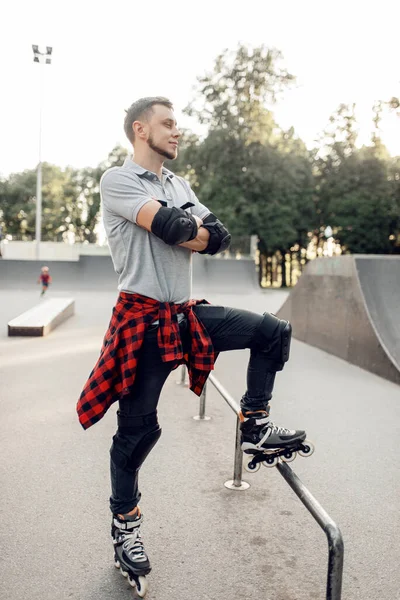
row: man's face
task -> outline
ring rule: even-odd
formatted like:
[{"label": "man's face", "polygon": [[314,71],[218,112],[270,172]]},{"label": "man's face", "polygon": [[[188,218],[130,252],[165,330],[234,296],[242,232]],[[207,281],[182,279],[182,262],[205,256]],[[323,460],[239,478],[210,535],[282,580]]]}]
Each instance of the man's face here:
[{"label": "man's face", "polygon": [[148,132],[147,143],[151,149],[160,155],[168,159],[172,160],[176,158],[178,153],[178,140],[181,134],[177,127],[177,125],[173,111],[164,105],[154,105],[152,114],[148,122]]}]

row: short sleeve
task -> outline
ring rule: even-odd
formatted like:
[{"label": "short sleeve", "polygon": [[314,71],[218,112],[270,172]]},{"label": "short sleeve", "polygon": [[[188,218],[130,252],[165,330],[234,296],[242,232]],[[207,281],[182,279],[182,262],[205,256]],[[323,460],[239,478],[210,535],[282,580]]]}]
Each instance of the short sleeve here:
[{"label": "short sleeve", "polygon": [[190,200],[194,205],[191,209],[191,213],[196,216],[203,220],[204,218],[208,216],[211,212],[206,206],[201,203],[197,197],[187,181],[182,178],[180,178],[188,192]]},{"label": "short sleeve", "polygon": [[125,172],[118,168],[107,171],[103,176],[100,183],[100,190],[103,208],[112,213],[122,217],[136,224],[137,216],[141,208],[148,202],[153,200],[141,183],[138,175]]}]

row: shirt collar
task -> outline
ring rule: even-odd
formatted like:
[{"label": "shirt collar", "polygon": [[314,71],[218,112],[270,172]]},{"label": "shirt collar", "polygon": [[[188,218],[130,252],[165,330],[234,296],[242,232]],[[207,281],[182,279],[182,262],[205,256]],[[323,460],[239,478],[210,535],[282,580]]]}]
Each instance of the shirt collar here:
[{"label": "shirt collar", "polygon": [[167,178],[173,179],[172,178],[174,177],[174,173],[167,169],[168,168],[163,167],[162,170],[163,175]]},{"label": "shirt collar", "polygon": [[[152,180],[156,174],[146,169],[134,162],[132,158],[127,157],[124,162],[124,167],[125,167],[134,172],[140,176],[143,176]],[[173,179],[174,175],[171,171],[163,167],[162,170],[163,177]]]}]

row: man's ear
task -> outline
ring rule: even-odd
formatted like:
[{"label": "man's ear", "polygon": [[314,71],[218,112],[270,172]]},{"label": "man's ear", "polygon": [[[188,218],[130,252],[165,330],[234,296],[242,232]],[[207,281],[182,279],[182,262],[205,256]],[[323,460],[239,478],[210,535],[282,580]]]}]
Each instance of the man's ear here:
[{"label": "man's ear", "polygon": [[135,136],[141,139],[145,139],[147,135],[147,128],[146,124],[140,121],[134,121],[132,125],[132,128],[134,132]]}]

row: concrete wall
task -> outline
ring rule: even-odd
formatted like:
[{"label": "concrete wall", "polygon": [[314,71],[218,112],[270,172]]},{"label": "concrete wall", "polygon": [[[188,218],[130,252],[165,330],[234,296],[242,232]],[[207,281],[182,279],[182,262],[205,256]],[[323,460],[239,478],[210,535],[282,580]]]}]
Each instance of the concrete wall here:
[{"label": "concrete wall", "polygon": [[[114,270],[110,256],[80,256],[79,260],[64,261],[56,260],[37,261],[33,260],[0,260],[0,288],[29,289],[36,285],[43,264],[48,265],[53,281],[52,286],[58,290],[117,290],[118,277]],[[250,259],[237,260],[233,259],[221,259],[195,254],[193,258],[193,287],[196,294],[206,294],[211,291],[215,292],[236,293],[247,293],[259,288],[257,274],[254,262]]]},{"label": "concrete wall", "polygon": [[[118,279],[109,256],[81,256],[79,261],[46,261],[45,263],[49,268],[53,281],[51,286],[58,290],[117,290]],[[0,289],[8,288],[24,290],[35,288],[44,261],[0,260]]]},{"label": "concrete wall", "polygon": [[260,289],[255,263],[253,259],[246,258],[238,260],[231,258],[226,259],[222,258],[216,258],[205,255],[195,254],[193,257],[193,288],[196,293],[205,295],[210,292],[217,292],[241,294],[247,294]]},{"label": "concrete wall", "polygon": [[[108,245],[100,246],[96,244],[82,244],[80,243],[72,244],[53,242],[41,242],[39,249],[39,260],[44,261],[79,261],[79,255],[90,256],[108,256],[110,253]],[[32,261],[36,260],[36,242],[11,241],[3,240],[0,245],[2,258],[6,260],[28,260]]]}]

